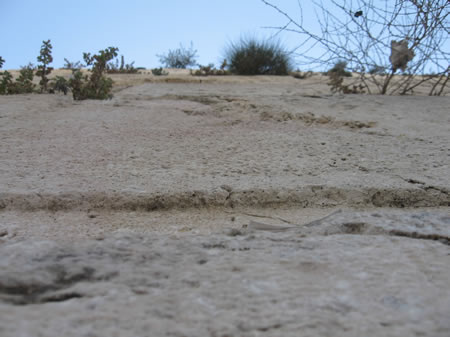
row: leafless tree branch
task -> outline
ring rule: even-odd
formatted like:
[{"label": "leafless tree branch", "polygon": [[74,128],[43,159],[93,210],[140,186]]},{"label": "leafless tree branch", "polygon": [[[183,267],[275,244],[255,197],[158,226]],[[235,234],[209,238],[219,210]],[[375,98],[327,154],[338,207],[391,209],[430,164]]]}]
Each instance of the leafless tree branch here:
[{"label": "leafless tree branch", "polygon": [[[370,91],[370,86],[374,86],[380,94],[407,94],[423,83],[430,82],[432,87],[430,95],[442,94],[448,82],[450,53],[449,48],[450,41],[449,37],[450,27],[449,19],[450,11],[450,1],[444,0],[310,0],[319,26],[318,30],[307,26],[301,2],[297,0],[301,18],[296,21],[292,15],[268,0],[260,0],[266,5],[270,7],[286,20],[285,24],[278,27],[269,27],[279,31],[294,32],[305,38],[296,49],[296,55],[301,66],[305,65],[313,69],[328,67],[340,60],[347,62],[349,69],[359,74],[361,83]],[[403,76],[396,76],[399,69],[403,72]],[[431,73],[435,76],[424,76]]]}]

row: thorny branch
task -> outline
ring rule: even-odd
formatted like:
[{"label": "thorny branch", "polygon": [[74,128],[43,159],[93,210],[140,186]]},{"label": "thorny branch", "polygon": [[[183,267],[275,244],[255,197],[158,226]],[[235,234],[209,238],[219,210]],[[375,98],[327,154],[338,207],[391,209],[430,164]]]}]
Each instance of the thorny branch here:
[{"label": "thorny branch", "polygon": [[[304,17],[304,12],[301,2],[297,0],[300,16],[299,21],[272,1],[260,0],[287,20],[284,25],[277,27],[268,27],[276,30],[300,34],[304,39],[295,50],[299,63],[313,69],[328,67],[339,61],[346,61],[350,70],[358,74],[360,83],[371,93],[370,86],[374,86],[380,94],[404,94],[411,93],[413,89],[426,82],[430,82],[431,88],[430,95],[441,95],[449,81],[450,72],[449,63],[450,2],[446,0],[315,0],[308,1],[314,10],[318,28],[310,27]],[[412,51],[414,58],[405,60],[405,67],[401,67],[403,76],[396,76],[398,68],[390,62],[391,41],[406,41],[408,49]]]}]

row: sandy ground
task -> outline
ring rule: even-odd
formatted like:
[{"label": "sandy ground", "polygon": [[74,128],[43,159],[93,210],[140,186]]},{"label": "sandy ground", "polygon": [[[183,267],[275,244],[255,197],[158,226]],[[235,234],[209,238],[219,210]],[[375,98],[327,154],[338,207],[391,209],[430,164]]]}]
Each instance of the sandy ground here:
[{"label": "sandy ground", "polygon": [[[199,81],[203,83],[147,83],[118,91],[112,100],[74,102],[70,96],[54,95],[1,96],[0,115],[1,147],[0,204],[3,217],[22,217],[30,211],[57,211],[83,212],[79,222],[97,223],[99,218],[91,218],[85,214],[91,210],[120,212],[176,209],[194,213],[199,209],[241,207],[277,208],[316,209],[335,207],[431,207],[448,206],[449,166],[449,97],[405,96],[330,95],[326,86],[327,78],[319,75],[307,80],[298,80],[291,77],[219,77],[195,78],[185,74],[160,79],[182,82]],[[51,235],[65,236],[68,225],[49,228]],[[116,82],[120,86],[141,75],[116,76]],[[143,218],[148,223],[149,214],[138,215],[134,218]],[[37,234],[42,232],[42,226],[28,226],[36,229]],[[129,226],[138,226],[143,220],[138,220]],[[79,236],[91,232],[77,231]],[[161,80],[151,76],[147,80]]]},{"label": "sandy ground", "polygon": [[[318,74],[303,81],[291,77],[191,77],[189,74],[173,72],[169,77],[157,78],[150,75],[115,75],[116,91],[113,100],[74,102],[69,95],[0,96],[0,251],[9,258],[2,260],[5,268],[0,274],[0,334],[3,336],[31,336],[32,331],[49,336],[63,329],[66,336],[138,335],[154,328],[155,336],[327,336],[337,328],[341,335],[419,335],[448,336],[450,327],[445,317],[450,311],[450,275],[444,265],[450,263],[448,250],[450,219],[450,97],[427,96],[330,95],[327,78]],[[177,275],[168,272],[167,280],[154,295],[143,282],[136,293],[134,280],[117,278],[108,289],[129,289],[117,296],[70,283],[71,292],[80,296],[52,295],[62,299],[40,303],[34,298],[18,306],[8,296],[40,288],[34,284],[45,269],[28,256],[44,254],[49,244],[55,252],[68,249],[90,268],[102,273],[92,256],[83,254],[99,244],[105,256],[116,256],[109,249],[123,241],[136,246],[136,255],[156,251],[169,257],[161,263],[177,270]],[[290,234],[274,234],[270,229],[256,235],[256,241],[248,247],[243,242],[252,238],[247,229],[260,230],[259,225],[293,225],[298,230],[294,236],[318,249],[307,256],[290,244]],[[95,297],[106,315],[97,321],[82,316]],[[317,230],[303,232],[304,225],[340,209],[342,217],[322,222]],[[117,305],[126,307],[130,288],[135,297],[142,290],[145,294],[130,313],[115,309]],[[139,263],[125,258],[117,258],[143,280],[153,276],[139,269]],[[197,254],[210,256],[214,268],[208,271],[198,270]],[[137,311],[157,302],[162,312],[147,311],[147,322]],[[54,323],[51,319],[66,304],[68,318]],[[355,284],[370,279],[375,292],[365,292]],[[15,277],[34,269],[36,281],[24,280]],[[423,304],[413,300],[415,290],[423,287]],[[371,304],[374,297],[392,309],[381,310]],[[199,273],[194,281],[179,284],[175,280]],[[338,268],[336,264],[359,255],[358,261]],[[9,323],[18,317],[28,317],[29,325]],[[244,272],[230,275],[225,265],[233,265]],[[172,250],[187,256],[182,268]],[[380,261],[369,270],[363,257]],[[251,280],[267,279],[270,282],[250,287]],[[289,294],[303,300],[302,305],[289,302]],[[44,306],[40,316],[27,307]],[[193,306],[192,317],[178,311]],[[98,282],[99,278],[80,278],[84,282]],[[60,287],[50,282],[48,289],[60,291]],[[389,258],[404,262],[403,266],[389,262]],[[348,297],[336,298],[336,292],[343,291]],[[235,230],[242,243],[233,243]],[[303,288],[295,285],[298,281],[312,286]],[[77,322],[81,328],[76,331],[69,328]],[[391,280],[389,277],[397,269],[400,274]],[[159,326],[156,322],[161,315],[165,317]],[[434,277],[433,286],[424,279]],[[298,261],[304,259],[299,275]],[[391,314],[393,322],[382,321]],[[11,271],[12,265],[25,266]],[[172,293],[173,286],[182,292]],[[423,318],[424,325],[414,323]]]}]

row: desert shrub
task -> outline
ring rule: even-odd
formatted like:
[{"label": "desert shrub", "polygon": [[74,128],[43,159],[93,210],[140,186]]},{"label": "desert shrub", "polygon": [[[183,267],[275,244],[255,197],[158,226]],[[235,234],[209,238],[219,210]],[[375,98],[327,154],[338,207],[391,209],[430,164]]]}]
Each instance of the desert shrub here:
[{"label": "desert shrub", "polygon": [[330,91],[334,93],[353,94],[361,94],[365,93],[365,86],[360,83],[361,84],[355,85],[356,84],[349,85],[345,85],[344,82],[344,78],[342,74],[338,72],[331,72],[329,75],[330,79],[328,83],[327,83],[330,87]]},{"label": "desert shrub", "polygon": [[34,89],[35,85],[33,84],[34,72],[34,67],[31,63],[26,66],[21,67],[19,76],[14,83],[12,80],[12,76],[7,76],[7,80],[5,82],[6,90],[6,94],[19,94],[32,93]]},{"label": "desert shrub", "polygon": [[168,72],[164,71],[165,70],[161,67],[159,68],[155,68],[151,69],[152,74],[155,76],[165,76],[169,74]]},{"label": "desert shrub", "polygon": [[345,77],[350,77],[352,76],[351,72],[347,71],[346,69],[348,64],[346,61],[340,60],[339,59],[329,71],[328,69],[327,75],[332,75],[330,74],[335,73],[340,76]]},{"label": "desert shrub", "polygon": [[181,43],[179,48],[174,50],[169,50],[168,54],[158,55],[156,56],[159,57],[160,61],[166,68],[170,68],[185,69],[188,67],[195,66],[196,64],[197,52],[193,47],[192,41],[189,49],[185,48]]},{"label": "desert shrub", "polygon": [[84,66],[80,61],[72,62],[65,58],[64,59],[65,63],[63,67],[65,69],[73,70],[76,69],[80,69],[84,67]]},{"label": "desert shrub", "polygon": [[222,75],[228,75],[229,71],[226,70],[221,68],[222,69],[216,69],[212,63],[205,66],[199,65],[199,69],[195,70],[191,70],[191,75],[193,76],[197,76]]},{"label": "desert shrub", "polygon": [[40,54],[37,58],[38,62],[42,62],[37,67],[38,69],[36,75],[42,77],[39,83],[41,87],[41,92],[47,91],[47,86],[49,81],[48,76],[54,68],[47,66],[54,60],[51,54],[52,46],[49,39],[48,41],[44,41],[41,47]]},{"label": "desert shrub", "polygon": [[[5,95],[10,94],[10,92],[13,87],[13,77],[11,73],[7,71],[3,71],[5,72],[0,72],[0,95]],[[5,61],[1,56],[0,59],[0,69],[1,69]]]},{"label": "desert shrub", "polygon": [[[9,92],[13,85],[13,77],[11,73],[7,71],[3,71],[5,72],[0,72],[1,79],[0,84],[0,94],[3,95],[9,94],[11,92]],[[3,64],[4,60],[5,59],[1,59],[3,62],[0,63],[0,69]]]},{"label": "desert shrub", "polygon": [[[4,72],[0,72],[0,80],[1,78],[0,85],[0,95],[2,95],[7,94],[6,87],[7,89],[7,84],[8,78],[11,82],[12,77],[10,73],[6,71]],[[0,59],[0,69],[1,69],[5,61],[1,56]]]},{"label": "desert shrub", "polygon": [[[19,76],[16,81],[13,81],[13,77],[11,73],[7,71],[0,72],[1,79],[0,84],[0,95],[16,94],[29,93],[33,92],[34,84],[32,83],[34,75],[34,67],[31,63],[26,66],[21,67]],[[3,65],[4,59],[0,57],[0,69]]]},{"label": "desert shrub", "polygon": [[50,89],[49,91],[53,93],[57,91],[61,93],[61,92],[64,93],[65,96],[69,90],[69,83],[64,77],[60,76],[56,76],[55,78],[50,81]]},{"label": "desert shrub", "polygon": [[253,38],[241,38],[238,42],[230,43],[226,51],[226,58],[229,70],[234,74],[243,75],[288,75],[292,67],[292,63],[290,54],[278,41],[270,40],[260,40]]},{"label": "desert shrub", "polygon": [[125,56],[121,55],[120,65],[119,63],[119,59],[117,58],[116,57],[115,61],[110,61],[107,65],[106,73],[116,74],[118,73],[121,74],[133,74],[138,72],[138,69],[134,67],[134,62],[127,64],[126,65],[124,57]]},{"label": "desert shrub", "polygon": [[99,54],[92,55],[89,53],[84,53],[83,56],[87,66],[91,66],[90,75],[85,75],[78,69],[73,70],[72,78],[68,81],[71,88],[74,100],[95,99],[107,99],[112,97],[111,91],[113,83],[112,79],[105,77],[104,74],[106,71],[108,62],[117,56],[118,48],[110,47],[109,48],[99,51]]}]

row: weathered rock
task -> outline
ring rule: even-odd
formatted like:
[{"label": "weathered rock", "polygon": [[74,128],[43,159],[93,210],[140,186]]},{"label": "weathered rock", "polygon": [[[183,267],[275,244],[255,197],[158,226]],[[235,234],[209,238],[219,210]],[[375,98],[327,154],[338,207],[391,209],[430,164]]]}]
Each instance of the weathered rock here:
[{"label": "weathered rock", "polygon": [[281,232],[243,229],[237,234],[194,235],[187,233],[177,235],[143,234],[120,231],[99,241],[91,240],[74,243],[26,240],[0,244],[0,333],[1,337],[18,336],[143,336],[330,336],[412,336],[416,335],[447,336],[450,330],[448,315],[450,311],[450,253],[448,244],[450,219],[444,212],[382,212],[340,213],[310,226],[301,226]]}]

